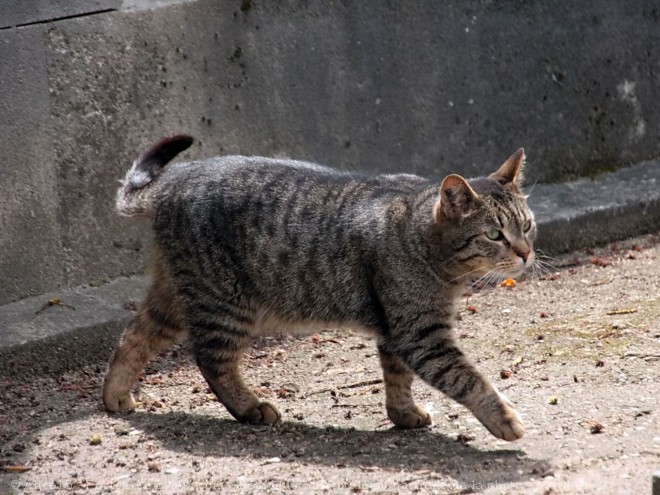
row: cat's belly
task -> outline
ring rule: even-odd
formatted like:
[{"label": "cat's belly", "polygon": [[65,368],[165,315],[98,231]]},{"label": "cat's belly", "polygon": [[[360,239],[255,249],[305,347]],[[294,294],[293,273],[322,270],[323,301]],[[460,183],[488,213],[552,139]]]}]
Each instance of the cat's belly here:
[{"label": "cat's belly", "polygon": [[324,321],[308,319],[296,319],[285,317],[273,311],[264,308],[257,311],[257,316],[254,324],[251,329],[251,334],[256,336],[267,335],[297,334],[301,335],[312,334],[321,330],[343,328],[370,333],[374,333],[374,330],[356,321],[347,320],[345,321]]}]

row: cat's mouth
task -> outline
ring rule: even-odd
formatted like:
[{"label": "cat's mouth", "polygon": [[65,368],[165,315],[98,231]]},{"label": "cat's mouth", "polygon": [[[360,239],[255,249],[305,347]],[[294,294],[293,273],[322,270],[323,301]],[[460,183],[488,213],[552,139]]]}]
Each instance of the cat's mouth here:
[{"label": "cat's mouth", "polygon": [[497,266],[495,269],[500,271],[501,275],[504,279],[507,278],[516,278],[524,274],[527,270],[532,268],[534,261],[533,256],[531,256],[525,260],[520,259],[501,265]]}]

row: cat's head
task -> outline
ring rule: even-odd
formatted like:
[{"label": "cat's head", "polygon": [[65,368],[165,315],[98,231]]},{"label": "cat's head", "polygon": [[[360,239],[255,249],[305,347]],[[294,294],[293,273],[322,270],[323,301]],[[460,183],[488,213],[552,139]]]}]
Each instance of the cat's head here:
[{"label": "cat's head", "polygon": [[521,148],[515,153],[495,172],[488,176],[468,181],[457,175],[450,175],[445,178],[440,188],[440,193],[434,209],[434,220],[441,233],[444,244],[452,247],[455,265],[465,277],[480,277],[488,274],[505,278],[518,276],[534,264],[533,242],[536,236],[536,224],[521,188],[525,156]]}]

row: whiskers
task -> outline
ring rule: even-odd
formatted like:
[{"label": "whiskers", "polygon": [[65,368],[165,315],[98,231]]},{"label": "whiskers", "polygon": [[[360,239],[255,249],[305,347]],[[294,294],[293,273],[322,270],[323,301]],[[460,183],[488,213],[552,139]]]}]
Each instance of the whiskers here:
[{"label": "whiskers", "polygon": [[[465,278],[469,279],[471,274],[475,274],[472,281],[468,284],[468,288],[476,291],[496,286],[502,281],[513,276],[511,272],[516,273],[515,267],[509,261],[501,261],[494,267],[478,278],[476,274],[483,271],[483,267],[466,272],[452,280],[452,282],[461,278]],[[557,267],[554,263],[559,263],[557,259],[546,255],[542,250],[537,250],[535,253],[534,263],[528,268],[520,276],[524,278],[539,279],[549,276],[557,272]]]},{"label": "whiskers", "polygon": [[474,290],[479,290],[497,285],[506,278],[506,271],[503,267],[496,266],[496,267],[487,272],[487,273],[470,284],[470,288]]},{"label": "whiskers", "polygon": [[531,268],[532,270],[532,278],[539,279],[543,277],[554,273],[558,270],[554,263],[558,263],[557,259],[546,255],[543,251],[537,250],[535,253],[535,260]]},{"label": "whiskers", "polygon": [[525,198],[529,198],[532,194],[534,189],[538,183],[539,181],[539,179],[537,179],[526,194],[525,193]]},{"label": "whiskers", "polygon": [[[497,285],[498,283],[506,278],[507,269],[499,264],[483,275],[473,280],[468,286],[469,289],[478,290]],[[480,272],[484,269],[482,267],[469,271],[450,281],[450,283],[462,278],[470,278],[469,276],[474,273]]]},{"label": "whiskers", "polygon": [[467,288],[477,291],[491,287],[497,286],[499,283],[508,278],[539,279],[550,276],[556,273],[558,269],[555,263],[560,263],[557,259],[549,256],[540,250],[535,250],[534,263],[521,273],[521,266],[510,260],[502,260],[484,274],[485,267],[482,266],[465,272],[449,281],[449,284],[460,279],[469,280]]}]

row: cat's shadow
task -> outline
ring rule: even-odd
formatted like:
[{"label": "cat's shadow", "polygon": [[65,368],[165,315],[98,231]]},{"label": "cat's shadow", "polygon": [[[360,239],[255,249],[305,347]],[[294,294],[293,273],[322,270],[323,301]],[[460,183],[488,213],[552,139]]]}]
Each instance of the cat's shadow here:
[{"label": "cat's shadow", "polygon": [[323,428],[298,422],[285,421],[273,427],[242,424],[230,419],[176,412],[157,414],[142,412],[134,412],[125,417],[133,426],[158,440],[168,449],[203,457],[218,456],[246,457],[266,461],[276,457],[283,462],[309,463],[340,467],[361,467],[412,471],[427,470],[448,476],[467,486],[510,483],[527,480],[548,470],[550,466],[546,461],[527,457],[523,451],[514,448],[490,450],[482,450],[428,429],[404,430],[394,428],[374,431],[366,431],[349,428]]}]

